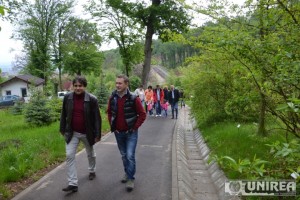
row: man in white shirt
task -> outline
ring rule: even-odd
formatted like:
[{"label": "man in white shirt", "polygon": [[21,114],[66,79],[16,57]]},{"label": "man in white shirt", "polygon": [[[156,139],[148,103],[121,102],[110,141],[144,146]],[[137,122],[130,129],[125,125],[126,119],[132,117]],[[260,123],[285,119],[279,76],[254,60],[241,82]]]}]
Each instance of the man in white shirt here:
[{"label": "man in white shirt", "polygon": [[137,95],[140,99],[144,108],[145,108],[145,92],[143,88],[143,85],[140,85],[139,88],[138,88],[134,91],[135,95]]}]

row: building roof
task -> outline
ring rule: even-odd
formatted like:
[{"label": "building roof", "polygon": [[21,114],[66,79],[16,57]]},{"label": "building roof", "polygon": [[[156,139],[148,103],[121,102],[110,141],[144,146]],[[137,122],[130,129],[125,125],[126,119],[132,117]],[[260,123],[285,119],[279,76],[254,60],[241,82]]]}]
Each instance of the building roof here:
[{"label": "building roof", "polygon": [[70,91],[72,88],[72,81],[67,81],[63,83],[62,89],[66,91]]},{"label": "building roof", "polygon": [[42,79],[38,77],[28,74],[26,75],[19,75],[15,76],[8,80],[2,83],[0,83],[0,87],[1,86],[5,85],[15,80],[20,80],[25,82],[29,84],[35,84],[33,85],[37,86],[41,85],[45,83],[44,79]]}]

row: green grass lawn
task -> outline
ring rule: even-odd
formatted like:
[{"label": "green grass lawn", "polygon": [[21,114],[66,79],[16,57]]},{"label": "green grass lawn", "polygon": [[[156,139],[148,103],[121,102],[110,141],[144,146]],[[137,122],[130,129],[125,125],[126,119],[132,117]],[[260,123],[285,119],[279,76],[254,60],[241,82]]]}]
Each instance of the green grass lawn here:
[{"label": "green grass lawn", "polygon": [[265,145],[266,144],[272,143],[278,140],[280,141],[284,141],[284,135],[279,132],[274,132],[267,137],[260,137],[256,135],[257,125],[255,124],[240,124],[238,129],[238,123],[221,123],[213,126],[202,129],[202,133],[205,139],[209,145],[211,150],[219,155],[223,156],[227,155],[235,159],[244,158],[253,158],[256,153],[257,157],[264,159],[270,159],[270,154],[268,153],[271,148]]},{"label": "green grass lawn", "polygon": [[[257,126],[256,124],[240,124],[238,129],[238,123],[228,122],[226,123],[219,123],[209,127],[201,128],[201,132],[207,144],[211,151],[211,158],[216,154],[219,158],[223,156],[228,156],[236,161],[237,164],[233,164],[229,159],[224,159],[219,164],[224,171],[226,176],[230,179],[234,179],[247,180],[251,179],[258,180],[266,179],[285,180],[292,179],[290,175],[291,173],[290,169],[295,170],[300,167],[298,158],[300,157],[299,150],[295,149],[294,153],[289,152],[288,147],[286,153],[291,153],[284,156],[273,157],[275,155],[270,153],[271,148],[265,144],[272,144],[277,141],[282,142],[286,142],[286,136],[284,132],[278,130],[270,132],[267,137],[261,137],[256,134]],[[256,173],[261,165],[257,159],[256,166],[253,158],[267,161],[263,167],[264,170],[262,175]],[[265,199],[259,197],[243,198],[244,199]],[[289,134],[288,140],[290,141],[295,138]],[[269,199],[278,199],[278,197],[274,198],[266,198]],[[251,162],[246,161],[244,160],[247,159]],[[236,168],[242,171],[241,173]],[[296,199],[293,196],[291,199]],[[284,199],[290,199],[285,197]],[[299,194],[298,190],[297,194]]]},{"label": "green grass lawn", "polygon": [[[2,192],[3,198],[8,198],[11,194],[4,185],[4,183],[17,181],[30,176],[34,173],[54,163],[59,163],[65,161],[65,144],[64,139],[59,132],[59,122],[55,122],[48,126],[36,127],[31,127],[25,123],[24,116],[22,115],[13,115],[7,110],[0,110],[0,164],[1,168],[0,173],[0,195]],[[107,119],[106,114],[102,112],[102,133],[109,132],[109,125]]]}]

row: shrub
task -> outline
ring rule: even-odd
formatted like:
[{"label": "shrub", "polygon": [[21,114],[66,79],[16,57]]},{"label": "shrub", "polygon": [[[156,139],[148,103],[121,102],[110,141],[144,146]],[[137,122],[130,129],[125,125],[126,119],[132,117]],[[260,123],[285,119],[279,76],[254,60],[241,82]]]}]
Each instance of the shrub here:
[{"label": "shrub", "polygon": [[131,91],[135,91],[135,89],[139,87],[141,84],[141,79],[139,77],[135,76],[132,76],[128,79],[130,79],[130,89]]},{"label": "shrub", "polygon": [[56,97],[54,98],[53,98],[47,102],[47,105],[51,111],[51,121],[59,121],[62,107],[62,101],[63,103],[62,99]]},{"label": "shrub", "polygon": [[44,125],[48,125],[52,122],[51,109],[48,107],[47,106],[46,102],[47,102],[45,97],[44,96],[41,92],[37,91],[31,98],[25,111],[25,121],[29,123],[31,125],[40,126]]},{"label": "shrub", "polygon": [[25,106],[23,102],[19,101],[16,101],[14,105],[11,109],[11,113],[14,115],[21,115],[23,112]]},{"label": "shrub", "polygon": [[108,101],[109,93],[105,85],[104,84],[100,84],[99,87],[98,91],[97,89],[95,93],[95,94],[98,100],[99,106],[101,108],[105,108],[107,105]]}]

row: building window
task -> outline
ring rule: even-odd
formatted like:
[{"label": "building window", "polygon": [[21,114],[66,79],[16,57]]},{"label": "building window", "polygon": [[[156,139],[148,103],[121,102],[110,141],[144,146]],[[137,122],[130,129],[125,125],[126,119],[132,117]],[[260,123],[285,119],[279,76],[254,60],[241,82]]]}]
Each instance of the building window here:
[{"label": "building window", "polygon": [[21,88],[21,91],[22,97],[27,97],[27,89],[25,88]]},{"label": "building window", "polygon": [[6,95],[11,95],[11,91],[9,90],[7,90],[6,93]]}]

